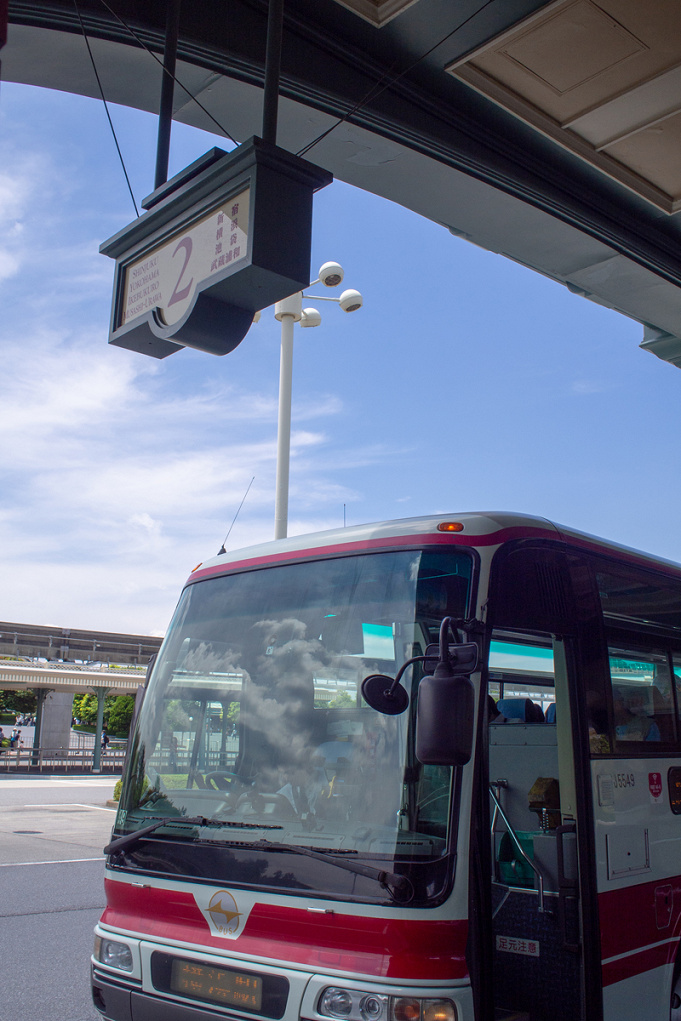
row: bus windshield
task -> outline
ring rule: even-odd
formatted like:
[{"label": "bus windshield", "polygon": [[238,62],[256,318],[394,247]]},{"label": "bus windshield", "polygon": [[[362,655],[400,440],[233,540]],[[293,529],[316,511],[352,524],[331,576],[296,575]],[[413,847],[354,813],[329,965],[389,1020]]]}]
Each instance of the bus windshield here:
[{"label": "bus windshield", "polygon": [[[467,616],[473,560],[469,551],[405,551],[355,555],[269,567],[198,581],[185,589],[154,670],[133,738],[116,830],[121,836],[154,824],[154,855],[146,854],[143,841],[129,851],[128,864],[225,880],[225,861],[216,850],[222,846],[229,861],[229,882],[252,882],[254,845],[261,859],[266,843],[323,850],[328,855],[354,855],[356,860],[388,859],[421,872],[420,889],[434,892],[425,865],[447,854],[451,820],[452,768],[420,765],[413,752],[414,704],[401,716],[383,716],[364,704],[360,688],[363,677],[376,672],[393,676],[404,661],[436,641],[443,616]],[[280,856],[263,883],[309,889],[341,889],[349,896],[377,897],[370,880],[290,853],[284,869]],[[422,676],[417,667],[401,680],[408,690]]]}]

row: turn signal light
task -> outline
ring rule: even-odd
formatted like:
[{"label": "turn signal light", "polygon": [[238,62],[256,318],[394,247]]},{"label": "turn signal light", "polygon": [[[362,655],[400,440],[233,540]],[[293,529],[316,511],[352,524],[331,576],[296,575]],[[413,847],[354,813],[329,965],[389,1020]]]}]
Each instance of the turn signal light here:
[{"label": "turn signal light", "polygon": [[393,1000],[393,1016],[396,1021],[420,1021],[421,1015],[421,1004],[419,1000],[414,998],[401,998]]},{"label": "turn signal light", "polygon": [[391,998],[391,1013],[390,1021],[457,1021],[457,1013],[454,1003],[448,999],[421,999],[404,997],[404,998]]},{"label": "turn signal light", "polygon": [[423,1002],[424,1009],[423,1012],[423,1021],[456,1021],[456,1012],[453,1003],[448,1000],[427,1000]]},{"label": "turn signal light", "polygon": [[317,1007],[317,1016],[345,1021],[457,1021],[458,1017],[456,1007],[452,1000],[411,997],[389,997],[384,993],[375,993],[352,988],[328,987],[322,991]]}]

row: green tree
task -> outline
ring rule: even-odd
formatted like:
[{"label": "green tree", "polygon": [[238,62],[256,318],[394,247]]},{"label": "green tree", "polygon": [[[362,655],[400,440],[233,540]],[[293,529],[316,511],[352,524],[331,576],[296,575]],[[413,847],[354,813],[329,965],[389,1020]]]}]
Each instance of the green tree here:
[{"label": "green tree", "polygon": [[[93,693],[79,693],[74,697],[72,713],[74,717],[80,720],[82,724],[90,726],[96,726],[97,718],[98,703],[97,696]],[[109,716],[116,702],[117,698],[126,696],[106,695],[104,703],[103,718],[104,725],[108,730],[109,726]]]},{"label": "green tree", "polygon": [[[191,720],[183,704],[178,700],[170,700],[167,705],[166,714],[167,725],[171,731],[190,731],[192,726]],[[196,703],[190,703],[193,707]]]},{"label": "green tree", "polygon": [[97,698],[94,694],[86,693],[81,693],[74,696],[73,707],[73,716],[83,724],[95,726],[97,717]]},{"label": "green tree", "polygon": [[111,707],[108,716],[108,728],[110,732],[118,736],[127,736],[129,732],[134,710],[135,699],[134,696],[118,696]]},{"label": "green tree", "polygon": [[356,706],[356,698],[346,691],[339,691],[333,699],[327,703],[328,708],[339,708],[352,707]]},{"label": "green tree", "polygon": [[37,698],[35,692],[31,690],[7,690],[5,691],[0,691],[0,711],[21,714],[35,714],[37,710]]}]

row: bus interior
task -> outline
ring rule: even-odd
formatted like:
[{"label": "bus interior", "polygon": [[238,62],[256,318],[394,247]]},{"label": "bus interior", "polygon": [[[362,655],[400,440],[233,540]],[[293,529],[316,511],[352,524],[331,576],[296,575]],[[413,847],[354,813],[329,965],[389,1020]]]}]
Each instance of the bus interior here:
[{"label": "bus interior", "polygon": [[488,752],[489,758],[491,893],[495,1004],[498,1017],[512,1017],[518,1021],[547,1021],[558,1018],[572,1021],[580,1016],[579,932],[575,824],[562,810],[560,763],[557,718],[562,706],[556,696],[556,651],[549,639],[521,642],[516,634],[494,634],[490,650],[488,680]]}]

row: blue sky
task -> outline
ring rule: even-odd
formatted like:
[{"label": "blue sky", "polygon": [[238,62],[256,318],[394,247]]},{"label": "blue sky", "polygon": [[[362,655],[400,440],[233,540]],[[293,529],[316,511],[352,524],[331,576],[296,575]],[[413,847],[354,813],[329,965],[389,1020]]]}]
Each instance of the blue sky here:
[{"label": "blue sky", "polygon": [[[364,293],[364,308],[349,316],[325,302],[321,328],[296,332],[289,534],[333,527],[349,524],[423,514],[472,510],[510,510],[535,514],[680,561],[679,370],[638,349],[643,328],[516,264],[451,236],[444,228],[386,201],[337,182],[315,196],[312,270],[329,259],[343,263],[345,284]],[[3,82],[0,94],[0,344],[3,386],[0,407],[0,620],[162,634],[189,570],[218,550],[253,475],[255,480],[229,539],[231,549],[272,537],[280,328],[268,310],[235,352],[222,358],[186,350],[160,362],[107,345],[113,262],[98,253],[99,244],[135,218],[101,102]],[[114,106],[112,113],[138,204],[153,188],[156,118]],[[173,174],[222,140],[175,124],[170,154]]]}]

